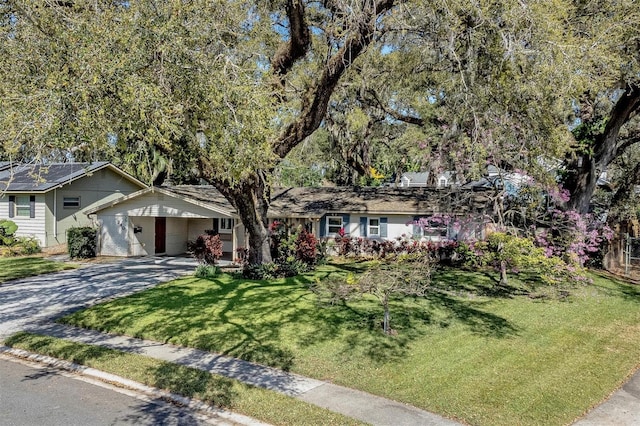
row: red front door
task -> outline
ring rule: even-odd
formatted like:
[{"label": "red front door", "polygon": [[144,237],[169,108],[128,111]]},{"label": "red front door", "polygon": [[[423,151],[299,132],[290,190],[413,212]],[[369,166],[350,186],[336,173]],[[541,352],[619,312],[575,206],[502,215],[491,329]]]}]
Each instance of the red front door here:
[{"label": "red front door", "polygon": [[161,254],[166,252],[166,217],[155,217],[155,254]]}]

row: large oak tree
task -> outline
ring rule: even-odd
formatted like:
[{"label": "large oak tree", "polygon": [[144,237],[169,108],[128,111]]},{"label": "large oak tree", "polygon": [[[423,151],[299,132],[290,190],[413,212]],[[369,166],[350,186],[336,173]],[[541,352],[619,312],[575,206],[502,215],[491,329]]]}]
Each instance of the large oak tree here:
[{"label": "large oak tree", "polygon": [[0,122],[6,131],[1,138],[5,158],[49,161],[62,158],[96,159],[110,151],[123,153],[122,161],[155,163],[151,157],[173,158],[179,150],[199,176],[217,187],[237,211],[249,235],[249,261],[255,264],[270,261],[267,214],[270,195],[270,174],[277,163],[321,125],[333,92],[354,62],[379,37],[396,0],[328,0],[321,2],[294,0],[260,2],[240,1],[163,1],[131,2],[78,0],[69,2],[8,0],[0,2],[1,36],[0,52],[3,108],[0,112]]},{"label": "large oak tree", "polygon": [[[237,210],[250,239],[250,262],[270,261],[267,219],[272,171],[321,126],[328,146],[341,151],[344,161],[365,174],[384,151],[402,154],[386,162],[395,171],[420,150],[433,168],[452,170],[476,178],[491,163],[534,173],[554,160],[588,155],[580,164],[592,175],[637,137],[628,133],[627,124],[637,111],[638,43],[638,5],[632,0],[609,1],[549,0],[531,2],[519,0],[444,1],[358,0],[183,1],[30,0],[0,0],[0,155],[4,159],[36,161],[110,159],[152,181],[173,166],[174,175],[194,176],[214,184]],[[602,128],[609,136],[595,137],[593,147],[584,150],[572,135],[581,100],[609,93],[613,97],[612,118]],[[577,183],[575,192],[589,195],[591,186]],[[575,182],[585,182],[582,172],[573,174]],[[618,149],[604,149],[614,139]],[[585,115],[578,124],[589,124]]]}]

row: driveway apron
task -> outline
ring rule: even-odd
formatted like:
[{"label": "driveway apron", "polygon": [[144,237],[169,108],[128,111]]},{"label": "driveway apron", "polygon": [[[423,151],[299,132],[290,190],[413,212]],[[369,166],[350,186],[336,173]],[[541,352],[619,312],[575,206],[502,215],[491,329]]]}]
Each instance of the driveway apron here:
[{"label": "driveway apron", "polygon": [[75,310],[95,304],[101,301],[134,293],[186,274],[193,273],[196,263],[193,259],[174,257],[142,257],[123,259],[115,262],[96,264],[87,264],[78,269],[16,280],[0,284],[0,341],[16,332]]}]

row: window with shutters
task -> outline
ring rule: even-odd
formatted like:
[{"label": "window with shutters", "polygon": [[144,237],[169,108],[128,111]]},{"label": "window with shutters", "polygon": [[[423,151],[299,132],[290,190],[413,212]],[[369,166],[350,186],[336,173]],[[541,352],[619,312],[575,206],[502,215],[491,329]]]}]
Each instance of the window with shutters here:
[{"label": "window with shutters", "polygon": [[380,234],[380,219],[378,218],[368,218],[368,231],[367,235],[370,236],[379,236]]},{"label": "window with shutters", "polygon": [[27,218],[31,216],[31,211],[30,196],[15,196],[15,216],[20,217],[27,217]]},{"label": "window with shutters", "polygon": [[343,227],[343,220],[342,216],[329,216],[328,215],[326,224],[327,228],[327,235],[337,235]]}]

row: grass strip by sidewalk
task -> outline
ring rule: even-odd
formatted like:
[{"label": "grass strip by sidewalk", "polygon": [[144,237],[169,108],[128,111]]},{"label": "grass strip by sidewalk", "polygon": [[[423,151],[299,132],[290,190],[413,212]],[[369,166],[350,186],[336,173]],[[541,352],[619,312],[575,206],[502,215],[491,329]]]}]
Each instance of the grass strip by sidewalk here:
[{"label": "grass strip by sidewalk", "polygon": [[206,402],[211,405],[246,415],[274,425],[359,425],[363,423],[278,393],[243,384],[237,381],[196,369],[167,362],[140,355],[127,353],[107,348],[77,343],[52,337],[20,332],[7,339],[4,343],[9,346],[65,360],[124,377],[147,385]]},{"label": "grass strip by sidewalk", "polygon": [[0,258],[0,283],[11,280],[21,278],[71,269],[77,268],[77,265],[49,260],[42,257],[33,256],[27,257],[18,257]]}]

